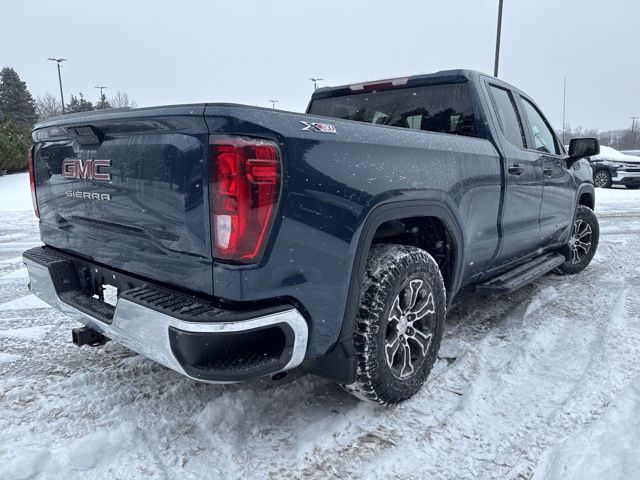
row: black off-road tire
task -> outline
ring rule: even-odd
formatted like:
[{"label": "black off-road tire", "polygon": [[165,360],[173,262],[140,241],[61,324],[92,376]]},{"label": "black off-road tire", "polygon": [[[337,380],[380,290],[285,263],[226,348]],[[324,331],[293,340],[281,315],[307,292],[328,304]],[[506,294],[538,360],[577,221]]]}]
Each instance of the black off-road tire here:
[{"label": "black off-road tire", "polygon": [[[441,341],[446,314],[446,295],[444,283],[437,262],[425,251],[415,247],[390,244],[385,244],[372,247],[368,259],[366,275],[363,283],[354,331],[354,344],[357,355],[357,374],[355,383],[342,386],[361,400],[387,405],[399,403],[410,398],[422,387],[434,364]],[[397,348],[395,358],[392,350],[399,345],[401,352]],[[406,357],[410,359],[411,369],[407,367]]]},{"label": "black off-road tire", "polygon": [[593,175],[593,181],[595,186],[599,188],[610,188],[612,185],[612,179],[610,173],[606,170],[602,169],[596,171]]},{"label": "black off-road tire", "polygon": [[[565,263],[560,266],[558,270],[563,274],[577,274],[586,268],[593,258],[596,252],[599,240],[599,224],[595,213],[589,208],[579,204],[574,218],[574,222],[572,226],[571,237],[568,244],[563,247],[560,252],[566,259]],[[582,243],[589,243],[589,247],[587,251],[582,247],[577,245],[576,241]],[[586,235],[587,230],[590,230],[590,235]]]},{"label": "black off-road tire", "polygon": [[633,185],[628,184],[624,186],[628,189],[630,189],[635,190],[640,188],[640,185],[636,184],[631,184]]}]

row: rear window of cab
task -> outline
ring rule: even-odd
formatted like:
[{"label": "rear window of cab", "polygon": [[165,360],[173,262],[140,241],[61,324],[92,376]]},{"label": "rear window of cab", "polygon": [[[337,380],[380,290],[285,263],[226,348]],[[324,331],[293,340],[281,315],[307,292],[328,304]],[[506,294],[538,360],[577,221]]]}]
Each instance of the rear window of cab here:
[{"label": "rear window of cab", "polygon": [[470,96],[468,83],[454,83],[362,92],[314,100],[311,104],[308,113],[316,115],[388,126],[476,137],[476,121]]}]

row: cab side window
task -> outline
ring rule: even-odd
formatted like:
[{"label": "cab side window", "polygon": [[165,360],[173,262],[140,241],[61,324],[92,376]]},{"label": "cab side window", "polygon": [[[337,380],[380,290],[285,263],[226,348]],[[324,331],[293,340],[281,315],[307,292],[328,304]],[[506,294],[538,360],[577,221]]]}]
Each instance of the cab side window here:
[{"label": "cab side window", "polygon": [[525,140],[524,131],[521,120],[516,109],[514,100],[511,93],[507,90],[490,84],[490,90],[493,101],[494,107],[498,116],[501,129],[502,132],[509,142],[516,146],[525,148]]},{"label": "cab side window", "polygon": [[551,129],[542,115],[534,105],[525,98],[521,97],[524,108],[530,127],[532,137],[534,141],[534,148],[541,152],[553,154],[560,154],[559,146]]}]

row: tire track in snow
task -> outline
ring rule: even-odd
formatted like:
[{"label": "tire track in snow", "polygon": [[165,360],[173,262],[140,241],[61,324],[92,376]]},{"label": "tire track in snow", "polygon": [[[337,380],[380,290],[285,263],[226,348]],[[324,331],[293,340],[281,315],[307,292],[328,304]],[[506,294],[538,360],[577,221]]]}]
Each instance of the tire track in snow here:
[{"label": "tire track in snow", "polygon": [[[455,309],[450,317],[459,337],[458,346],[470,348],[451,366],[431,381],[417,398],[397,408],[393,415],[405,416],[406,405],[419,403],[427,408],[410,408],[422,420],[402,423],[403,429],[387,430],[391,418],[382,420],[374,432],[378,437],[401,439],[376,451],[382,458],[410,458],[399,463],[379,461],[363,447],[370,441],[371,431],[352,437],[350,446],[331,452],[332,462],[346,457],[350,466],[346,471],[340,461],[331,467],[330,473],[358,472],[381,475],[449,477],[440,468],[438,460],[447,455],[447,466],[455,465],[455,478],[516,478],[530,478],[537,461],[547,448],[574,431],[587,425],[605,411],[609,401],[632,378],[640,373],[640,333],[638,318],[628,317],[628,312],[638,312],[638,300],[626,290],[639,291],[637,280],[623,274],[629,270],[622,255],[602,259],[577,277],[548,277],[537,283],[550,286],[537,288],[533,300],[529,301],[529,292],[517,292],[511,302],[498,298],[487,316],[487,299],[467,298],[462,317],[455,318]],[[464,393],[458,400],[452,395],[436,395],[434,389]],[[493,419],[503,424],[496,433],[489,427]],[[445,331],[444,352],[454,339]],[[326,464],[327,452],[314,465]],[[468,340],[481,335],[476,345]],[[483,308],[478,316],[473,313],[474,308]],[[468,383],[461,388],[460,381]]]},{"label": "tire track in snow", "polygon": [[[604,232],[600,250],[589,269],[575,277],[548,276],[508,297],[483,297],[464,291],[449,316],[440,357],[425,388],[410,402],[388,409],[359,403],[325,380],[292,375],[290,383],[253,382],[239,385],[213,386],[194,383],[115,344],[98,349],[78,349],[70,343],[69,330],[77,325],[52,309],[15,309],[0,311],[0,329],[7,330],[53,325],[43,342],[0,337],[0,347],[13,361],[0,364],[0,431],[0,478],[127,478],[378,478],[528,478],[547,451],[601,417],[609,402],[640,370],[638,275],[637,258],[640,240],[628,227],[639,215],[600,215]],[[25,244],[37,237],[37,225],[28,212],[7,217],[11,229],[23,231]],[[0,271],[5,274],[22,267],[17,242],[0,250]],[[9,303],[29,294],[25,285],[16,279],[0,286]]]}]

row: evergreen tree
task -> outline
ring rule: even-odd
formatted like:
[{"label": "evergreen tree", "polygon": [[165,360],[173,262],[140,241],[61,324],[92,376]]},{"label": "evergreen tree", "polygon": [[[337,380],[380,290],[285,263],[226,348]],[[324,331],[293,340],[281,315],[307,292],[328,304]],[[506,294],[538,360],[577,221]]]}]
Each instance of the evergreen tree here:
[{"label": "evergreen tree", "polygon": [[22,171],[27,169],[27,154],[28,149],[31,145],[31,125],[24,125],[6,118],[4,119],[0,118],[0,175],[6,172]]},{"label": "evergreen tree", "polygon": [[111,104],[110,103],[107,99],[105,95],[102,93],[99,101],[95,104],[95,109],[105,109],[112,108]]},{"label": "evergreen tree", "polygon": [[25,82],[21,80],[17,73],[12,68],[6,67],[0,71],[0,111],[4,117],[9,119],[21,125],[31,126],[36,122],[37,118],[34,99],[28,90]]},{"label": "evergreen tree", "polygon": [[94,110],[94,107],[92,103],[84,98],[84,95],[80,92],[77,97],[72,94],[69,102],[66,106],[66,113],[74,113],[87,111]]}]

